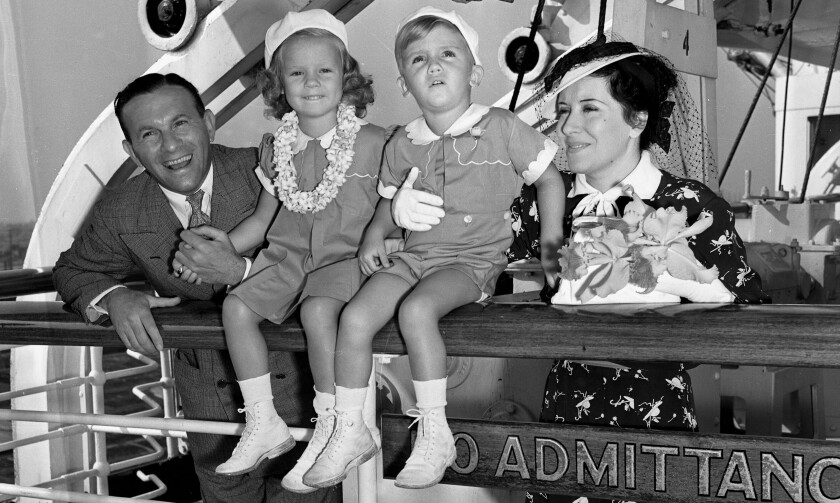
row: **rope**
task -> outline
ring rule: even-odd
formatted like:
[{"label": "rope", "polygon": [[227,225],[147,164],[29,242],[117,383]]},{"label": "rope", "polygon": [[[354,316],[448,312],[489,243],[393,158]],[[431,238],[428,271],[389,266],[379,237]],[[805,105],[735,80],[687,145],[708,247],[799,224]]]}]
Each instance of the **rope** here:
[{"label": "rope", "polygon": [[605,23],[606,10],[607,6],[607,0],[601,0],[600,8],[599,13],[599,19],[597,40],[604,42],[606,41],[606,37],[604,33]]},{"label": "rope", "polygon": [[[784,189],[782,184],[784,164],[785,144],[786,123],[788,107],[788,102],[789,82],[791,71],[791,59],[793,36],[793,27],[792,26],[788,46],[786,73],[785,88],[783,111],[782,134],[782,140],[779,165],[779,175],[778,190],[780,191]],[[793,0],[790,0],[790,6],[792,12],[793,7]]]},{"label": "rope", "polygon": [[742,138],[766,83],[771,73],[771,70],[774,65],[779,53],[790,30],[794,19],[803,0],[798,0],[794,10],[791,14],[783,33],[781,40],[774,53],[748,111],[744,121],[742,124],[732,148],[729,153],[728,157],[722,170],[719,176],[719,185],[721,185],[731,163],[735,153]]}]

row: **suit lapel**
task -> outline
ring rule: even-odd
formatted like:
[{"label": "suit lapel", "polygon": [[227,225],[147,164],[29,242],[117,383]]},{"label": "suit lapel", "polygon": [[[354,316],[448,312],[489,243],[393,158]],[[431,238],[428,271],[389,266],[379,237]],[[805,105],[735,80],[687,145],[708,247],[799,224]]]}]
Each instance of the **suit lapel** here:
[{"label": "suit lapel", "polygon": [[240,197],[247,186],[237,163],[218,149],[213,148],[213,164],[214,168],[213,195],[211,213],[212,225],[227,232],[236,226],[242,219],[253,211],[253,202],[251,198]]}]

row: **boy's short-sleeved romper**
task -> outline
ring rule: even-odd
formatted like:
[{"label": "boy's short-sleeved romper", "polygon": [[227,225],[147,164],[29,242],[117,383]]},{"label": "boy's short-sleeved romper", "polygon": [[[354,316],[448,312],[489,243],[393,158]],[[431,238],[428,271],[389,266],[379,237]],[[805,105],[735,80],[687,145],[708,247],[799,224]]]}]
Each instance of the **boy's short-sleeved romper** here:
[{"label": "boy's short-sleeved romper", "polygon": [[[255,260],[248,278],[229,293],[239,298],[257,314],[275,323],[280,323],[288,317],[302,300],[309,296],[326,296],[347,302],[358,290],[363,280],[356,255],[365,229],[372,217],[379,198],[376,189],[385,137],[383,128],[363,122],[355,141],[353,163],[345,174],[346,180],[335,199],[322,210],[314,213],[295,213],[281,206],[267,234],[268,246],[261,251]],[[293,150],[293,160],[298,176],[297,183],[301,190],[310,191],[320,182],[327,164],[326,151],[335,129],[318,140],[310,139],[301,133]],[[258,167],[257,172],[266,189],[276,194],[274,188]]]},{"label": "boy's short-sleeved romper", "polygon": [[523,182],[530,185],[538,178],[553,160],[558,147],[552,141],[523,122],[507,110],[474,104],[441,136],[434,135],[422,117],[401,128],[387,144],[380,177],[379,194],[392,199],[413,166],[421,171],[412,188],[436,194],[444,200],[445,217],[429,231],[406,233],[404,250],[390,255],[397,259],[392,267],[376,272],[395,274],[412,284],[431,272],[443,269],[456,269],[467,275],[485,295],[492,295],[496,280],[508,263],[504,253],[512,241],[510,205],[519,192]]}]

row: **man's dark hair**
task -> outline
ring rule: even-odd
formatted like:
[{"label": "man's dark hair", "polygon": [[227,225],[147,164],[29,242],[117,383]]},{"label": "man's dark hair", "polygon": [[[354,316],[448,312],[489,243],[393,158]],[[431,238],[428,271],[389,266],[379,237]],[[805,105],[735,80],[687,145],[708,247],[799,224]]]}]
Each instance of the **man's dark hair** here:
[{"label": "man's dark hair", "polygon": [[192,97],[197,110],[202,117],[204,116],[205,107],[200,95],[196,88],[188,81],[179,75],[174,73],[165,74],[151,73],[139,77],[130,83],[121,91],[117,95],[114,101],[115,113],[126,140],[131,140],[128,132],[124,124],[123,115],[123,110],[127,103],[136,97],[145,94],[149,94],[167,85],[176,86],[183,88],[189,92]]}]

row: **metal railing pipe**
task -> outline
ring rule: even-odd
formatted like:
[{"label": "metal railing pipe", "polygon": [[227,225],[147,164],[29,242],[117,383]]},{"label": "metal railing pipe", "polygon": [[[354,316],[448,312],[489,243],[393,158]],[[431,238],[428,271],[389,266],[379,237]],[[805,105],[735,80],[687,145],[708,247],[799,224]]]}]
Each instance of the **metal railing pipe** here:
[{"label": "metal railing pipe", "polygon": [[149,499],[140,499],[120,497],[94,495],[86,493],[48,489],[43,488],[22,486],[10,484],[0,483],[0,494],[13,496],[37,498],[55,501],[64,501],[72,503],[161,503],[157,501]]},{"label": "metal railing pipe", "polygon": [[44,434],[36,435],[0,443],[0,452],[5,452],[20,447],[54,439],[67,437],[82,434],[90,430],[86,425],[73,425],[66,427],[62,427]]},{"label": "metal railing pipe", "polygon": [[[164,411],[164,417],[176,417],[177,411],[175,382],[173,374],[172,351],[168,350],[164,350],[160,352],[160,383],[162,387],[163,394],[162,398]],[[167,450],[167,454],[170,458],[174,458],[179,454],[178,443],[177,439],[172,437],[166,437]]]},{"label": "metal railing pipe", "polygon": [[[149,409],[126,415],[134,416],[153,416],[162,411],[163,409],[159,403],[148,395],[145,391],[152,389],[161,387],[159,380],[154,382],[146,383],[135,386],[131,389],[134,396],[150,407]],[[166,417],[175,417],[173,416],[165,416]]]},{"label": "metal railing pipe", "polygon": [[121,461],[112,463],[110,466],[111,471],[114,472],[127,470],[131,468],[144,466],[164,458],[166,453],[164,448],[153,438],[145,438],[154,449],[152,453],[145,454]]},{"label": "metal railing pipe", "polygon": [[139,470],[135,473],[139,479],[144,482],[151,482],[157,486],[155,490],[135,496],[135,500],[146,498],[155,498],[165,493],[168,487],[159,479],[157,475],[153,474],[146,475],[145,473]]},{"label": "metal railing pipe", "polygon": [[12,399],[36,394],[85,385],[89,379],[88,377],[75,377],[56,381],[40,386],[0,393],[0,402],[8,401]]},{"label": "metal railing pipe", "polygon": [[[169,431],[226,435],[240,435],[244,430],[244,424],[213,421],[194,420],[174,418],[156,418],[102,414],[93,414],[37,411],[33,410],[22,410],[0,409],[0,420],[27,421],[54,423],[74,423],[92,425],[150,428],[160,430],[164,436],[169,436]],[[313,429],[290,427],[290,432],[295,439],[301,441],[308,441],[312,434]]]},{"label": "metal railing pipe", "polygon": [[81,481],[95,477],[99,475],[99,470],[93,469],[81,470],[65,474],[53,479],[36,484],[33,487],[49,489],[61,485],[68,485],[75,482]]},{"label": "metal railing pipe", "polygon": [[160,429],[132,427],[96,425],[90,425],[89,430],[108,433],[144,436],[157,436],[177,439],[179,438],[186,439],[187,435],[185,431],[164,430]]},{"label": "metal railing pipe", "polygon": [[[90,384],[92,408],[93,415],[100,415],[105,413],[104,399],[104,386],[107,379],[102,363],[103,347],[89,347],[90,359]],[[107,458],[107,447],[106,434],[102,432],[92,432],[94,448],[94,467],[97,471],[96,482],[96,493],[102,495],[109,495],[108,476],[110,472],[110,465]]]}]

